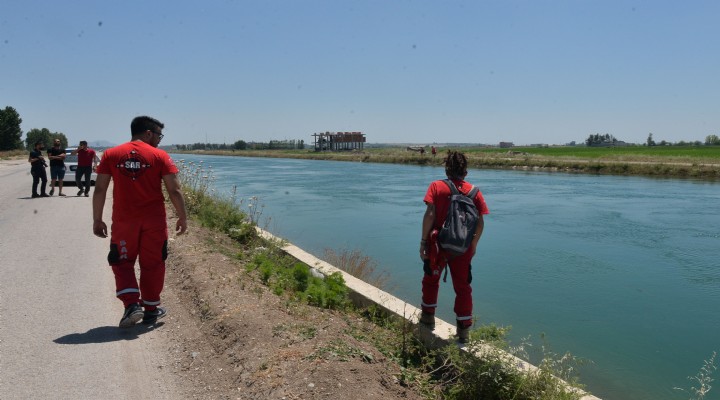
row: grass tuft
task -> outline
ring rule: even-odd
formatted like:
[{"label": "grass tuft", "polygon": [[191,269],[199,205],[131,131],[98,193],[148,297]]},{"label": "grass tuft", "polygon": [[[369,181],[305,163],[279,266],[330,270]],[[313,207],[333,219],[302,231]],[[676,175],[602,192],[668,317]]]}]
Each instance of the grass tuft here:
[{"label": "grass tuft", "polygon": [[354,250],[350,251],[346,249],[337,252],[331,249],[325,249],[325,261],[357,278],[362,280],[380,289],[385,289],[390,277],[387,271],[377,272],[378,263],[370,257],[362,253],[358,250]]}]

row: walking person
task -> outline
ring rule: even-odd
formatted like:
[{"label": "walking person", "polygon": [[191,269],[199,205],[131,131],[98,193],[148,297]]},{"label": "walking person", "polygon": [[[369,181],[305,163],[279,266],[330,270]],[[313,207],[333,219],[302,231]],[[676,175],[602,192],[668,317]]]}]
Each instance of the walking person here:
[{"label": "walking person", "polygon": [[65,152],[65,148],[62,147],[60,139],[55,139],[53,147],[48,150],[48,158],[50,162],[51,187],[49,195],[53,196],[55,188],[57,182],[59,189],[58,196],[66,196],[62,193],[63,187],[63,182],[65,174],[65,167],[64,160],[66,156]]},{"label": "walking person", "polygon": [[[35,142],[34,148],[29,155],[28,162],[31,163],[31,174],[33,178],[32,191],[32,198],[43,197],[50,197],[46,194],[47,174],[45,169],[47,166],[45,159],[42,155],[43,145],[42,141]],[[39,195],[37,189],[41,181],[41,190]]]},{"label": "walking person", "polygon": [[[178,169],[168,154],[157,148],[163,136],[164,123],[147,116],[133,118],[131,129],[132,140],[105,151],[97,169],[97,176],[93,199],[93,233],[100,238],[107,238],[107,226],[102,218],[108,187],[111,180],[114,184],[111,228],[108,261],[114,274],[116,285],[116,295],[123,303],[125,310],[119,324],[120,328],[129,328],[141,320],[146,324],[152,324],[166,315],[166,310],[162,307],[160,295],[164,284],[168,234],[164,198],[162,188],[163,183],[178,216],[175,228],[177,234],[183,234],[187,228],[185,204],[177,174]],[[139,285],[134,268],[136,258],[139,262],[140,270]]]},{"label": "walking person", "polygon": [[478,219],[474,231],[467,233],[473,235],[470,244],[463,254],[453,255],[438,244],[438,234],[447,218],[453,192],[452,184],[463,196],[473,192],[474,186],[464,180],[467,174],[467,159],[463,153],[449,150],[445,162],[445,172],[448,180],[436,180],[430,184],[424,198],[426,209],[422,222],[420,257],[424,263],[424,276],[422,280],[422,298],[420,323],[434,328],[440,278],[443,269],[448,267],[451,275],[455,296],[454,311],[456,315],[457,335],[460,343],[468,342],[472,318],[473,307],[471,281],[472,281],[471,262],[476,250],[477,244],[483,232],[484,226],[483,215],[488,214],[489,211],[482,194],[479,190],[474,190],[475,194],[471,199],[476,209]]},{"label": "walking person", "polygon": [[[78,190],[77,196],[85,195],[85,197],[89,197],[89,191],[91,184],[91,173],[96,169],[99,159],[93,149],[88,147],[87,141],[79,141],[79,147],[71,152],[71,155],[77,155],[77,167],[75,175],[75,179]],[[84,177],[84,186],[80,185]]]}]

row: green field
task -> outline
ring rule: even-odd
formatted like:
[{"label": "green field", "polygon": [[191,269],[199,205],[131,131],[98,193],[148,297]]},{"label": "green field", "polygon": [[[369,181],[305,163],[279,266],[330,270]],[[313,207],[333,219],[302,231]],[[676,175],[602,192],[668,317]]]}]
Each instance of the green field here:
[{"label": "green field", "polygon": [[511,149],[487,148],[470,148],[462,149],[470,153],[508,153],[508,151],[521,152],[531,155],[550,157],[621,160],[630,161],[634,158],[640,161],[651,159],[659,160],[682,159],[702,161],[720,160],[720,146],[650,146],[604,147],[560,146],[558,147],[515,147]]}]

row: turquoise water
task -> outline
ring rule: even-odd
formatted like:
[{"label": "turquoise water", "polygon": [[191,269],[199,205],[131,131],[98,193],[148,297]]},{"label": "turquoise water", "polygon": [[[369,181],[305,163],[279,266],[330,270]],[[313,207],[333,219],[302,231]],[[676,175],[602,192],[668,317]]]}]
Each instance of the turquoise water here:
[{"label": "turquoise water", "polygon": [[[581,370],[581,379],[591,392],[605,399],[688,399],[690,395],[672,388],[689,388],[695,384],[686,378],[697,374],[704,361],[720,348],[720,262],[717,255],[720,244],[720,184],[699,181],[484,170],[470,170],[468,180],[481,187],[491,211],[473,263],[475,313],[481,322],[513,326],[511,340],[544,335],[554,353],[568,352],[593,362]],[[422,198],[430,180],[443,178],[443,169],[433,167],[279,159],[178,155],[176,159],[195,160],[213,167],[218,191],[229,193],[235,185],[239,198],[257,196],[264,209],[260,225],[322,258],[325,249],[357,249],[370,256],[391,275],[390,292],[409,302],[419,304],[422,269],[417,250],[424,207]],[[438,313],[446,321],[454,321],[452,285],[442,284]],[[715,387],[705,399],[720,399],[720,389]]]}]

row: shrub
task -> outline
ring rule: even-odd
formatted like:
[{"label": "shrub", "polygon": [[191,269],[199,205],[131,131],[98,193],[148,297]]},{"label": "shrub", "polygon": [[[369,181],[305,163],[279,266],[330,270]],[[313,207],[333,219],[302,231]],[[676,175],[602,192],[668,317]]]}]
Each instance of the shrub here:
[{"label": "shrub", "polygon": [[285,293],[314,306],[331,309],[345,309],[350,303],[348,297],[348,291],[341,273],[337,272],[322,279],[311,275],[309,266],[295,261],[289,257],[275,255],[271,258],[268,254],[263,253],[255,256],[253,260],[245,266],[247,270],[257,270],[262,283],[270,287],[273,292],[279,295]]},{"label": "shrub", "polygon": [[[514,399],[519,400],[527,399],[540,400],[575,400],[581,397],[580,393],[561,384],[557,377],[562,377],[574,384],[576,380],[570,375],[575,371],[574,366],[582,362],[568,353],[560,357],[546,350],[547,346],[542,346],[542,359],[536,372],[521,371],[507,353],[526,357],[525,348],[531,346],[526,340],[520,346],[510,349],[504,338],[511,328],[492,325],[480,328],[471,332],[471,341],[467,347],[471,351],[466,351],[453,344],[438,350],[437,357],[441,362],[441,366],[433,371],[434,377],[438,382],[446,399],[461,399],[478,398],[496,400]],[[472,352],[478,352],[483,342],[492,346],[483,346],[481,358]]]}]

